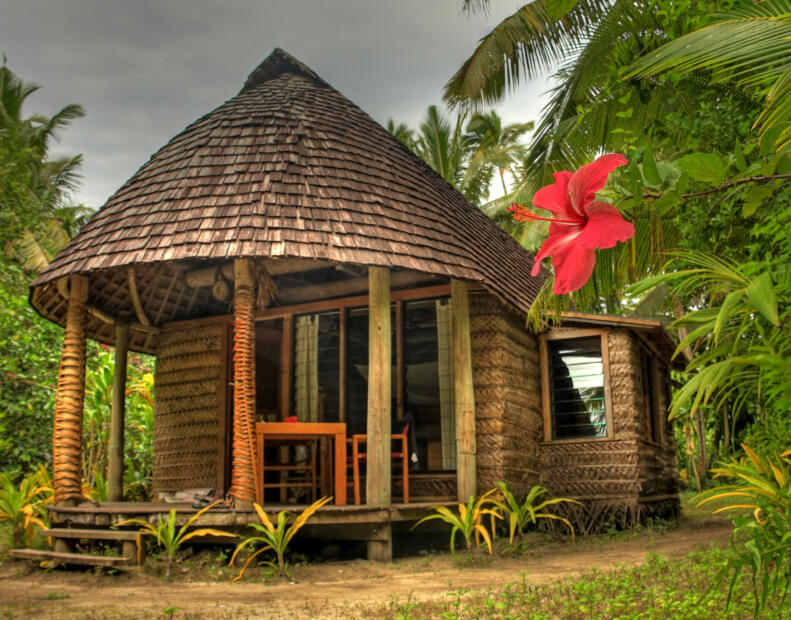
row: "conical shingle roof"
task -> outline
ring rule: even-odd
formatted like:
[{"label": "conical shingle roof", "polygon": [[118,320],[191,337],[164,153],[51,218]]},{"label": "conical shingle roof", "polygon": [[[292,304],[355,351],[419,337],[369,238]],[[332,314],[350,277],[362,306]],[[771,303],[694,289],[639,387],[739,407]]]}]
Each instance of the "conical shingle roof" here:
[{"label": "conical shingle roof", "polygon": [[533,258],[471,203],[352,102],[287,53],[277,48],[250,76],[239,94],[192,124],[163,147],[123,185],[32,285],[32,302],[42,314],[62,323],[65,313],[47,304],[46,293],[60,277],[77,273],[119,273],[118,287],[122,288],[128,267],[140,268],[191,261],[212,261],[239,257],[300,258],[408,269],[480,283],[519,309],[526,310],[546,277],[530,278]]}]

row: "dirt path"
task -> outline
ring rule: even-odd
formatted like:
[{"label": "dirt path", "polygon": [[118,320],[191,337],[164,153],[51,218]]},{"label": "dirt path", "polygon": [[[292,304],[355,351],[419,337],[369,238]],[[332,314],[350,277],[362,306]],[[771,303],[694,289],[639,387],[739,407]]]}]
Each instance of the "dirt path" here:
[{"label": "dirt path", "polygon": [[179,581],[169,582],[143,574],[100,575],[89,572],[37,571],[24,575],[26,565],[13,563],[0,566],[0,618],[151,618],[166,617],[295,619],[304,618],[371,618],[370,607],[393,600],[445,598],[449,592],[461,589],[482,590],[500,589],[507,583],[521,580],[522,573],[532,583],[553,581],[583,572],[594,566],[605,569],[642,563],[649,553],[678,556],[713,543],[722,544],[728,539],[730,524],[724,521],[710,518],[684,522],[664,534],[648,531],[626,538],[586,540],[574,545],[552,545],[520,558],[481,558],[472,566],[457,568],[450,556],[440,555],[399,560],[391,564],[379,564],[360,560],[297,567],[294,572],[297,583],[229,582],[225,576],[210,582]]}]

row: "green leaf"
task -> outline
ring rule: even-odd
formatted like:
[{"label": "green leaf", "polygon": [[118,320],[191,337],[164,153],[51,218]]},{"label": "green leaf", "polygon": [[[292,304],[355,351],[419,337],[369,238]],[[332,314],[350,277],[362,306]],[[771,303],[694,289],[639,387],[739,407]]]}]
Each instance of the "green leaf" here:
[{"label": "green leaf", "polygon": [[779,140],[781,133],[790,125],[786,121],[775,125],[767,129],[760,138],[759,145],[760,153],[762,156],[766,156],[773,152],[775,147],[775,143]]},{"label": "green leaf", "polygon": [[721,183],[725,175],[726,167],[721,157],[713,153],[693,153],[684,156],[677,161],[678,166],[694,180],[715,184]]},{"label": "green leaf", "polygon": [[579,0],[546,0],[545,5],[547,14],[552,20],[557,20],[564,16],[576,6]]},{"label": "green leaf", "polygon": [[746,169],[748,165],[745,159],[742,149],[740,141],[737,139],[734,150],[735,159],[737,168],[742,173]]},{"label": "green leaf", "polygon": [[680,202],[678,195],[674,190],[666,193],[654,202],[653,206],[654,210],[658,216],[663,216]]},{"label": "green leaf", "polygon": [[651,143],[649,142],[646,146],[643,153],[643,172],[647,181],[653,185],[658,186],[662,183],[662,179],[657,168],[657,165],[654,157]]},{"label": "green leaf", "polygon": [[746,193],[742,210],[743,216],[748,217],[754,215],[763,200],[772,194],[774,188],[766,186],[751,187]]},{"label": "green leaf", "polygon": [[777,304],[777,300],[771,278],[768,272],[764,272],[759,276],[753,279],[747,287],[745,292],[747,296],[758,311],[774,326],[779,326],[779,321]]}]

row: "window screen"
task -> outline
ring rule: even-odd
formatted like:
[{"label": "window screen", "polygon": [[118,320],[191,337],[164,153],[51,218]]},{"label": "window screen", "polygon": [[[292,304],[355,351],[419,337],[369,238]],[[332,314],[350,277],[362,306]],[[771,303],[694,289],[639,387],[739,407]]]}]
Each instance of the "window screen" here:
[{"label": "window screen", "polygon": [[552,424],[552,438],[557,440],[587,438],[606,437],[607,433],[603,367],[600,336],[563,340],[553,340],[548,342]]}]

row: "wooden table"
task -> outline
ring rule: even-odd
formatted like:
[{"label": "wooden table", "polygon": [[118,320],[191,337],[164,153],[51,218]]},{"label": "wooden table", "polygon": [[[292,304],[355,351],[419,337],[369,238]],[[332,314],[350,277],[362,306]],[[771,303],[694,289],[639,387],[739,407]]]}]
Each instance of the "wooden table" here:
[{"label": "wooden table", "polygon": [[[264,474],[264,448],[267,438],[273,441],[322,440],[334,440],[334,484],[335,490],[333,502],[337,505],[346,505],[346,475],[347,465],[346,442],[346,423],[322,423],[300,422],[293,423],[279,422],[257,422],[256,427],[256,442],[258,466],[262,481]],[[260,505],[264,505],[262,488],[257,500]]]}]

